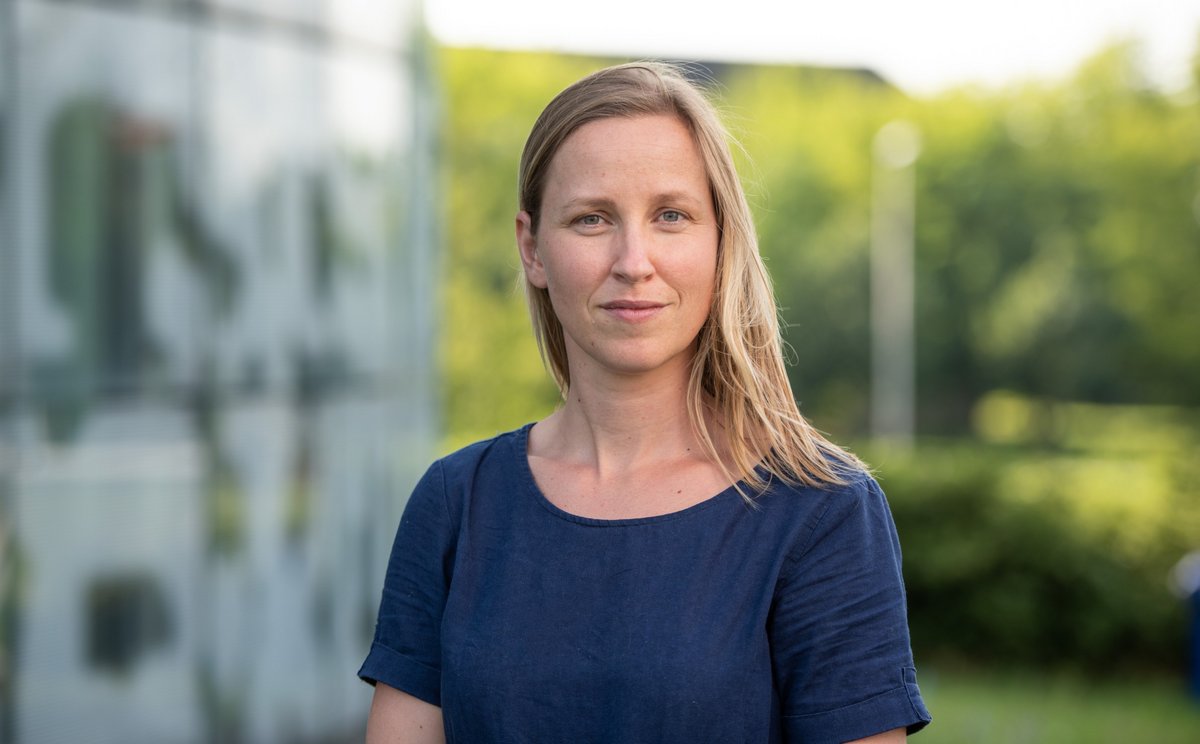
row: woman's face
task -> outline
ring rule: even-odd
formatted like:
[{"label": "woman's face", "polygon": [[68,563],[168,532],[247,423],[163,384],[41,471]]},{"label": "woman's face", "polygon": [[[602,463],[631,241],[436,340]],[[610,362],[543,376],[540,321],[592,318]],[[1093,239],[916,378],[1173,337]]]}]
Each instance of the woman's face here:
[{"label": "woman's face", "polygon": [[563,327],[572,381],[597,370],[629,376],[664,370],[686,371],[695,349],[696,336],[708,315],[714,292],[719,231],[702,157],[686,126],[677,117],[664,115],[596,120],[579,128],[565,140],[549,165],[536,233],[526,212],[517,215],[518,242],[527,278],[533,285],[547,289],[556,314]]}]

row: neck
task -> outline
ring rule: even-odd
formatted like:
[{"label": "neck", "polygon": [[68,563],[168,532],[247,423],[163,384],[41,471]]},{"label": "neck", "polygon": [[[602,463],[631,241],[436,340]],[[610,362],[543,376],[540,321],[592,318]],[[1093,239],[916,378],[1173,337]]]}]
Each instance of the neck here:
[{"label": "neck", "polygon": [[693,431],[687,407],[688,365],[682,363],[675,367],[640,376],[593,375],[572,373],[572,384],[563,407],[547,420],[549,437],[545,439],[560,457],[594,469],[599,477],[636,469],[649,464],[686,457],[704,457]]}]

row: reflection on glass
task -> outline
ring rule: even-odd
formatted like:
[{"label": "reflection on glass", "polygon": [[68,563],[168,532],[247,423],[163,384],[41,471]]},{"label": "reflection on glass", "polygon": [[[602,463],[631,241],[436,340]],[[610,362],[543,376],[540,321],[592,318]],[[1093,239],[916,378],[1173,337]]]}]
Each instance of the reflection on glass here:
[{"label": "reflection on glass", "polygon": [[[12,500],[13,438],[11,425],[15,394],[14,385],[15,343],[13,326],[15,322],[15,265],[13,251],[0,248],[0,742],[12,741],[14,737],[14,654],[17,636],[17,611],[23,576],[21,556],[10,517]],[[10,3],[0,3],[0,246],[12,245],[13,239],[10,170],[8,151],[13,111],[11,100],[12,94],[13,24]]]},{"label": "reflection on glass", "polygon": [[86,97],[66,100],[50,119],[46,171],[49,202],[54,208],[45,213],[47,241],[45,255],[48,296],[66,323],[72,347],[68,353],[40,358],[36,363],[35,396],[47,405],[48,421],[53,438],[63,440],[78,426],[87,400],[98,392],[119,395],[135,391],[160,368],[165,350],[154,336],[146,314],[147,275],[155,242],[166,230],[180,231],[172,218],[171,203],[179,199],[174,136],[167,124],[120,111],[115,105],[100,98]]},{"label": "reflection on glass", "polygon": [[88,587],[86,596],[87,660],[89,665],[118,676],[126,676],[141,657],[169,643],[172,630],[170,612],[161,589],[153,576],[142,574],[130,574],[121,576],[98,578]]},{"label": "reflection on glass", "polygon": [[0,28],[0,70],[19,70],[20,108],[10,109],[0,86],[0,127],[16,121],[12,166],[0,171],[0,211],[13,219],[0,246],[0,269],[20,275],[0,304],[0,371],[15,373],[0,381],[0,741],[330,742],[360,740],[370,693],[353,675],[369,644],[382,572],[403,499],[433,447],[429,195],[420,180],[430,143],[411,123],[428,89],[405,46],[413,4],[350,4],[333,13],[328,3],[229,3],[219,12],[161,12],[166,3],[126,4],[23,0],[5,6],[21,33],[9,46]]}]

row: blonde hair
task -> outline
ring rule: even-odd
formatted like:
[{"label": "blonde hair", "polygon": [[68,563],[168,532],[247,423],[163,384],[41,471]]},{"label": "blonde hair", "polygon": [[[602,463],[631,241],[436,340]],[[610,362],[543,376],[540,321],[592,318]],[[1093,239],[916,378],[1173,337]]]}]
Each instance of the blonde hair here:
[{"label": "blonde hair", "polygon": [[[713,304],[699,335],[687,390],[689,420],[708,456],[735,482],[744,482],[760,493],[773,477],[813,486],[844,483],[848,474],[866,467],[854,456],[827,440],[800,414],[785,371],[775,301],[770,280],[761,258],[750,210],[730,153],[728,135],[711,103],[677,66],[653,62],[637,62],[605,68],[582,79],[562,91],[543,109],[526,142],[519,165],[519,207],[529,214],[532,231],[537,229],[545,182],[552,159],[568,137],[582,125],[604,118],[674,114],[689,128],[704,162],[720,232]],[[526,294],[539,349],[563,396],[571,383],[563,331],[546,290],[526,281]],[[725,432],[723,456],[708,422],[707,411]]]}]

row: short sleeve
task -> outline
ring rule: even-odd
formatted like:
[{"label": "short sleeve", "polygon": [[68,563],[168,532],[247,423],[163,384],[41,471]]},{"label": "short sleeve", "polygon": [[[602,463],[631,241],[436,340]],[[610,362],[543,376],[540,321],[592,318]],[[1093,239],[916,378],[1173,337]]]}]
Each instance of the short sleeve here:
[{"label": "short sleeve", "polygon": [[810,532],[797,543],[782,568],[769,625],[772,659],[787,741],[805,743],[844,742],[903,727],[911,734],[931,721],[916,683],[909,638],[899,542],[886,499],[874,480],[866,476],[848,487],[824,494],[829,500]]},{"label": "short sleeve", "polygon": [[441,655],[441,632],[442,618],[453,568],[454,534],[446,505],[444,479],[441,463],[435,463],[419,481],[406,506],[398,528],[389,561],[372,646],[357,675],[370,684],[381,682],[435,705],[440,705]]}]

